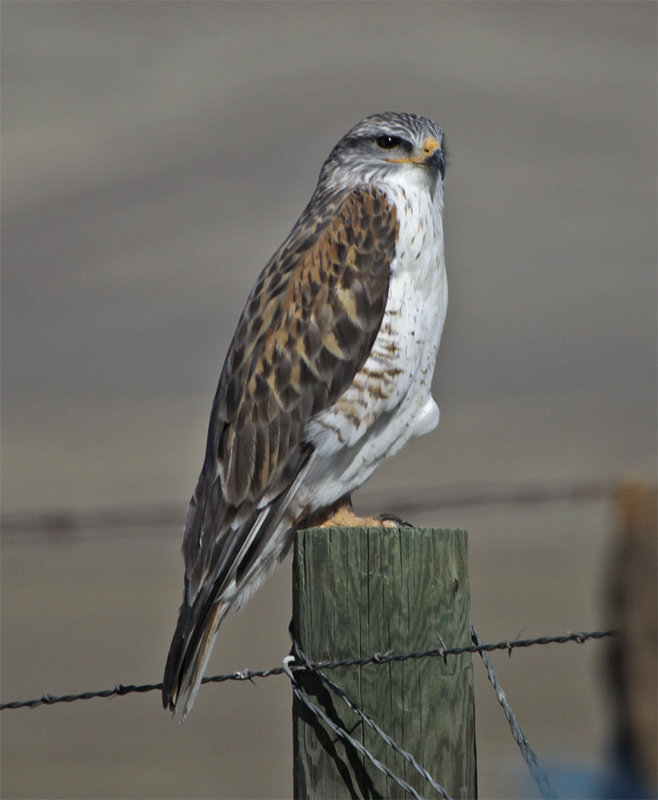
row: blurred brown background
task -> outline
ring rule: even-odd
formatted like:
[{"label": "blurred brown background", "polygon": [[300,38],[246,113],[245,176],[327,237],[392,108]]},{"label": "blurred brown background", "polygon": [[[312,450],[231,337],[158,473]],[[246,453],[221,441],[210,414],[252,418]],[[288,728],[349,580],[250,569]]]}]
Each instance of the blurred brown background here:
[{"label": "blurred brown background", "polygon": [[[202,458],[208,413],[226,349],[248,289],[305,204],[329,149],[352,124],[375,110],[407,110],[430,116],[446,129],[449,147],[446,223],[450,303],[434,386],[442,417],[439,428],[382,468],[355,500],[362,512],[395,511],[382,498],[429,489],[613,480],[625,474],[656,480],[656,5],[651,2],[425,3],[5,2],[1,4],[2,154],[2,512],[108,508],[164,502],[180,509],[178,525],[117,531],[95,527],[59,536],[7,532],[2,549],[2,701],[160,680],[182,588],[181,526]],[[283,677],[204,688],[185,726],[170,723],[155,694],[2,714],[2,795],[24,798],[286,797],[292,792],[290,687]],[[473,620],[486,642],[606,626],[602,599],[613,518],[607,501],[433,510],[415,513],[414,523],[469,528]],[[511,703],[542,760],[598,768],[608,760],[611,731],[601,643],[533,649],[494,659]],[[287,563],[241,613],[225,621],[208,671],[274,666],[287,653],[291,574]],[[480,664],[476,663],[480,796],[525,797],[533,789]]]}]

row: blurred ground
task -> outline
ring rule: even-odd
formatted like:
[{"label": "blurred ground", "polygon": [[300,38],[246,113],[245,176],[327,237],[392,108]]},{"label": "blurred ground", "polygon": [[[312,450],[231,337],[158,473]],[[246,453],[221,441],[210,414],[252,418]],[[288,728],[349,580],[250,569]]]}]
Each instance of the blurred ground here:
[{"label": "blurred ground", "polygon": [[[323,158],[348,127],[368,113],[391,108],[430,115],[446,129],[450,148],[445,229],[451,301],[434,386],[442,414],[440,428],[385,466],[364,490],[359,509],[368,512],[368,492],[488,482],[606,480],[629,472],[654,479],[656,459],[656,5],[648,2],[328,4],[3,2],[2,7],[2,511],[180,502],[180,523],[201,462],[209,408],[224,354],[248,289],[311,195]],[[169,723],[154,694],[2,715],[2,797],[283,797],[291,794],[290,691],[283,678],[265,682],[205,688],[184,727]],[[182,587],[179,529],[127,535],[82,534],[55,544],[6,537],[2,554],[2,700],[159,680]],[[486,641],[602,627],[600,596],[610,519],[605,503],[422,513],[413,522],[469,528],[474,621]],[[540,757],[596,765],[606,761],[606,699],[600,677],[600,643],[531,650],[495,660],[508,696]],[[288,651],[289,564],[239,614],[225,621],[210,671],[272,666]],[[528,796],[520,758],[478,666],[477,720],[481,797]]]}]

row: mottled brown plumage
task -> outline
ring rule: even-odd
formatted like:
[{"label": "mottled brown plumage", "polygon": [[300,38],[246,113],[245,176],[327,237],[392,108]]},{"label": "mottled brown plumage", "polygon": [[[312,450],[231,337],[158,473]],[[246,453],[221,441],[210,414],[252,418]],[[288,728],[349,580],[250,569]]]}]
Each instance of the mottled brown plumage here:
[{"label": "mottled brown plumage", "polygon": [[[284,494],[304,464],[313,445],[303,435],[310,417],[331,405],[344,392],[369,355],[384,314],[391,262],[395,249],[397,230],[396,212],[379,190],[361,188],[351,191],[334,192],[311,203],[295,229],[266,266],[247,301],[224,364],[212,412],[205,463],[188,514],[187,527],[200,535],[185,538],[186,593],[180,617],[186,619],[185,607],[203,608],[202,618],[212,616],[214,601],[228,581],[244,574],[262,551],[274,527],[261,526],[264,535],[254,540],[241,560],[236,559],[264,505]],[[184,648],[183,673],[194,655],[196,642],[174,638],[165,676],[177,678],[173,670]],[[212,579],[212,592],[201,591],[207,578]],[[168,696],[176,690],[166,682]]]}]

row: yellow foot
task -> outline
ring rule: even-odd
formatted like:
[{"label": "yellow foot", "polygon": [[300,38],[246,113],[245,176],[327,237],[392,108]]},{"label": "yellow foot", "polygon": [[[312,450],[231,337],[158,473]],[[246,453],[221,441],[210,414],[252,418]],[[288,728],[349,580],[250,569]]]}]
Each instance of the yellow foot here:
[{"label": "yellow foot", "polygon": [[398,527],[397,521],[387,519],[383,520],[377,517],[370,516],[366,517],[360,517],[355,514],[351,501],[349,499],[333,508],[330,516],[317,524],[317,527]]}]

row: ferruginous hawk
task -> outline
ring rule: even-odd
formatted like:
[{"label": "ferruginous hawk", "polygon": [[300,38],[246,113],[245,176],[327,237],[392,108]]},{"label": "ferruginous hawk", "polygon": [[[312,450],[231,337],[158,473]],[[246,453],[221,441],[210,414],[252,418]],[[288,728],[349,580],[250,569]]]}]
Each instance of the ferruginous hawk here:
[{"label": "ferruginous hawk", "polygon": [[350,494],[367,480],[380,463],[414,437],[431,431],[439,421],[439,409],[429,392],[447,306],[443,229],[445,159],[443,130],[432,121],[409,113],[373,114],[354,126],[336,145],[322,167],[316,190],[295,226],[263,270],[247,300],[225,360],[211,412],[204,463],[186,518],[183,545],[185,568],[184,595],[165,670],[162,696],[164,707],[187,714],[195,698],[220,623],[229,609],[241,607],[288,551],[295,529],[323,523],[340,525],[383,524],[379,519],[357,519],[351,510]]}]

